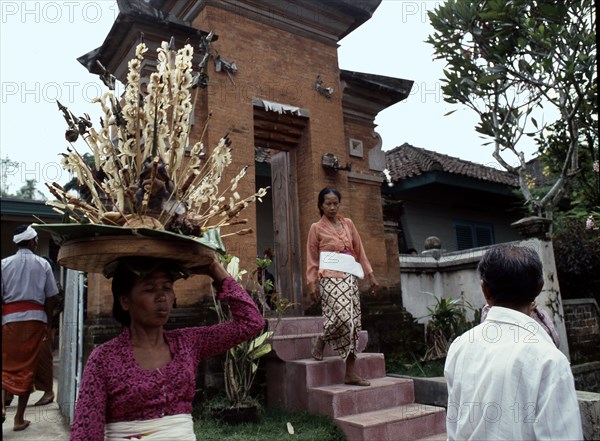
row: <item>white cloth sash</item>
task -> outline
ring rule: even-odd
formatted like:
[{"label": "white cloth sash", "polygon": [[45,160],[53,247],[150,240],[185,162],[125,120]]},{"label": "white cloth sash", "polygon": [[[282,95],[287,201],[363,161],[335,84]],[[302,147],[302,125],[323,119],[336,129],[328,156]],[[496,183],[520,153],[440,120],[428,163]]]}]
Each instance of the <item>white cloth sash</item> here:
[{"label": "white cloth sash", "polygon": [[319,268],[324,269],[338,271],[352,274],[360,279],[364,279],[364,272],[361,264],[357,262],[353,256],[349,254],[322,251],[320,254],[320,259]]},{"label": "white cloth sash", "polygon": [[106,424],[105,433],[105,441],[130,441],[134,440],[153,441],[169,441],[173,440],[182,441],[196,441],[196,437],[193,429],[193,420],[191,414],[176,414],[148,420],[118,422]]}]

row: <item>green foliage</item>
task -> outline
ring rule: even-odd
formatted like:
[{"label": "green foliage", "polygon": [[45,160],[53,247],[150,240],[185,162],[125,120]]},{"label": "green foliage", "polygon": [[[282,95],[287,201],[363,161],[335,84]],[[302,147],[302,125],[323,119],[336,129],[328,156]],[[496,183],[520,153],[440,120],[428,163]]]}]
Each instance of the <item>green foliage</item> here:
[{"label": "green foliage", "polygon": [[37,181],[33,179],[29,180],[26,180],[26,184],[20,188],[17,192],[14,197],[22,199],[45,200],[47,200],[43,193],[38,190],[36,185]]},{"label": "green foliage", "polygon": [[[472,327],[480,322],[481,312],[479,309],[473,307],[469,302],[462,298],[436,298],[436,304],[432,307],[428,307],[429,316],[428,330],[440,330],[449,341],[452,341],[455,337],[460,335]],[[474,320],[470,321],[467,320],[467,310],[473,311],[474,315]]]},{"label": "green foliage", "polygon": [[1,197],[6,198],[31,199],[36,200],[46,200],[45,195],[36,188],[37,181],[34,179],[30,179],[26,180],[24,185],[18,190],[14,194],[9,192],[8,176],[13,170],[17,170],[19,167],[19,163],[15,161],[11,161],[8,157],[1,160]]},{"label": "green foliage", "polygon": [[[273,335],[273,331],[262,330],[258,335],[251,339],[241,343],[227,351],[224,363],[224,377],[225,391],[231,407],[241,407],[247,404],[255,404],[257,400],[251,395],[253,386],[258,370],[260,359],[271,351],[270,337]],[[256,280],[259,271],[265,271],[270,263],[270,259],[257,259],[257,269],[250,274],[246,286],[264,316],[270,309],[265,300],[265,292],[263,286]],[[239,268],[239,258],[229,255],[221,256],[221,260],[226,266],[228,272],[241,284],[248,272]],[[228,308],[214,297],[214,309],[218,316],[219,322],[224,322],[231,319]],[[279,299],[276,303],[278,318],[282,315],[285,310],[292,305],[287,301]]]},{"label": "green foliage", "polygon": [[17,197],[9,192],[8,175],[14,170],[18,169],[19,165],[17,161],[11,161],[8,157],[4,157],[6,158],[1,159],[1,196],[9,198],[12,197]]},{"label": "green foliage", "polygon": [[[596,69],[595,6],[591,0],[564,3],[548,0],[533,2],[526,0],[503,1],[447,0],[428,14],[435,31],[426,41],[433,46],[435,55],[446,60],[442,90],[447,102],[466,105],[478,114],[480,119],[475,129],[494,147],[493,157],[507,170],[518,175],[521,190],[527,202],[536,214],[551,217],[551,212],[563,195],[564,187],[577,171],[580,144],[584,141],[597,149]],[[544,195],[532,194],[527,175],[525,155],[517,148],[523,136],[537,137],[544,153],[556,148],[561,151],[562,162],[557,168],[557,177]],[[548,106],[556,109],[559,115],[555,121],[537,121],[533,112]]]},{"label": "green foliage", "polygon": [[[577,157],[573,159],[575,163],[573,177],[566,186],[565,199],[568,203],[567,207],[560,207],[560,211],[564,211],[567,217],[579,217],[585,220],[594,210],[598,211],[600,206],[600,174],[598,170],[600,155],[598,140],[597,103],[597,82],[588,91],[588,95],[577,111],[577,124],[589,129],[579,131],[578,136],[579,149]],[[541,158],[544,165],[544,176],[558,176],[567,158],[567,152],[564,147],[569,141],[569,127],[564,120],[560,119],[551,125],[549,131],[540,133],[536,140]],[[600,216],[595,220],[600,223]]]},{"label": "green foliage", "polygon": [[[208,402],[204,409],[199,409],[200,418],[195,420],[195,432],[199,440],[212,441],[279,441],[288,439],[296,441],[345,441],[343,433],[330,418],[320,415],[316,415],[301,411],[293,411],[272,406],[260,409],[260,422],[255,424],[245,424],[234,426],[220,423],[213,418],[209,411],[212,404]],[[289,434],[287,427],[289,422],[295,431],[293,435]]]},{"label": "green foliage", "polygon": [[[437,298],[432,293],[424,292],[436,299],[435,305],[428,307],[428,314],[424,317],[429,317],[426,329],[426,344],[413,345],[411,350],[392,350],[386,353],[386,371],[391,373],[419,377],[432,377],[443,376],[444,363],[449,345],[455,338],[480,323],[481,319],[481,310],[476,308],[463,298]],[[473,320],[466,319],[470,311],[473,315]]]},{"label": "green foliage", "polygon": [[248,291],[254,293],[258,300],[259,306],[262,309],[263,315],[272,309],[266,297],[272,295],[274,291],[274,287],[271,280],[266,280],[266,274],[268,266],[272,263],[271,259],[267,258],[256,258],[256,269],[251,273],[248,281],[246,287]]},{"label": "green foliage", "polygon": [[[475,308],[467,301],[463,298],[436,298],[436,304],[432,307],[428,307],[428,315],[429,319],[426,330],[426,337],[428,348],[422,360],[426,361],[440,359],[445,357],[450,343],[458,336],[480,323],[481,313],[479,309]],[[474,317],[472,321],[467,320],[467,310],[473,311]],[[435,297],[432,293],[426,293],[428,294]]]},{"label": "green foliage", "polygon": [[273,332],[261,332],[259,335],[252,339],[239,344],[228,351],[226,357],[224,364],[224,374],[225,390],[231,407],[241,407],[247,404],[253,404],[256,400],[251,396],[252,386],[258,370],[259,359],[271,351],[271,344],[267,341],[271,336]]},{"label": "green foliage", "polygon": [[386,372],[401,375],[417,377],[439,377],[443,375],[445,359],[434,360],[423,362],[418,359],[420,358],[417,354],[409,353],[411,354],[393,352],[393,353],[385,354]]},{"label": "green foliage", "polygon": [[[562,297],[567,299],[578,298],[594,298],[600,305],[600,292],[598,288],[600,283],[600,230],[586,230],[585,221],[579,217],[570,217],[564,216],[560,221],[554,233],[553,244],[557,273]],[[596,214],[600,219],[600,213]]]}]

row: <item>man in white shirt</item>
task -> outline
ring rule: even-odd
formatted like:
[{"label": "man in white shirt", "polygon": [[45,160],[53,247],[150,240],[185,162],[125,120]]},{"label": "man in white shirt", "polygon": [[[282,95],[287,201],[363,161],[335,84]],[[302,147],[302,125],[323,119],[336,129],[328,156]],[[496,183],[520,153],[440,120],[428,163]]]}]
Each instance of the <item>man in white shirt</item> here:
[{"label": "man in white shirt", "polygon": [[23,418],[28,400],[33,387],[42,342],[51,335],[52,312],[54,305],[54,296],[59,292],[50,264],[43,258],[34,253],[38,245],[37,232],[30,226],[24,225],[16,228],[13,241],[19,248],[16,254],[1,260],[2,311],[2,415],[4,423],[6,412],[5,405],[6,391],[19,396],[14,422],[13,431],[25,430],[31,422]]},{"label": "man in white shirt", "polygon": [[569,360],[556,347],[548,333],[530,316],[530,307],[543,286],[543,269],[538,254],[532,249],[509,244],[500,244],[487,251],[478,266],[483,294],[491,309],[485,321],[457,338],[449,349],[444,372],[448,387],[447,434],[449,440],[582,440],[583,436],[579,409]]}]

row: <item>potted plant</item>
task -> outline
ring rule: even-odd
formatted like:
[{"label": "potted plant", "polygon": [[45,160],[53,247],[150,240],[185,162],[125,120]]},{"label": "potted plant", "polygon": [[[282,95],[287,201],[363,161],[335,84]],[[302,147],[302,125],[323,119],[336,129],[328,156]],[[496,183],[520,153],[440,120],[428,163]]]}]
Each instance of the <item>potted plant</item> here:
[{"label": "potted plant", "polygon": [[[232,348],[225,353],[224,370],[224,383],[228,406],[223,408],[213,409],[213,415],[222,420],[231,424],[246,422],[257,422],[258,401],[251,393],[258,369],[260,359],[271,351],[270,337],[273,335],[273,331],[264,330],[255,337]],[[270,259],[257,259],[257,269],[248,276],[249,280],[246,286],[257,302],[263,316],[272,310],[266,302],[265,289],[273,296],[275,294],[271,283],[269,291],[269,285],[265,279],[265,271],[270,263]],[[228,271],[240,284],[248,271],[239,269],[239,258],[232,256],[222,257]],[[214,298],[214,308],[221,323],[230,319],[228,308],[219,301]],[[279,301],[272,296],[277,313],[281,313],[290,306],[288,301]],[[262,277],[262,283],[258,281],[260,273]]]},{"label": "potted plant", "polygon": [[[433,293],[426,293],[435,298],[436,302],[434,306],[427,308],[429,313],[426,317],[430,318],[426,327],[426,339],[428,348],[421,361],[428,361],[441,359],[445,358],[450,344],[456,337],[479,323],[481,315],[481,311],[473,306],[461,296],[461,298],[437,298]],[[466,320],[466,308],[474,312],[474,319],[471,321]]]}]

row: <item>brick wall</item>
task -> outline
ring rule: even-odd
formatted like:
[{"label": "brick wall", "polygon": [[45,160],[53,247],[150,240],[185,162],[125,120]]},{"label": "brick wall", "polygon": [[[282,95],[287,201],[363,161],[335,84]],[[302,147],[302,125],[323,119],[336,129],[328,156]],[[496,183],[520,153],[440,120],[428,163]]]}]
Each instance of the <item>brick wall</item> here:
[{"label": "brick wall", "polygon": [[[314,220],[316,194],[325,183],[325,177],[320,162],[321,150],[329,149],[338,154],[342,152],[343,128],[340,93],[336,94],[330,101],[317,94],[314,88],[315,78],[319,73],[326,83],[338,82],[337,47],[295,36],[290,33],[213,6],[208,4],[194,22],[194,27],[214,31],[220,39],[212,45],[226,59],[235,60],[239,69],[234,78],[235,84],[223,73],[209,72],[211,80],[206,92],[208,96],[207,105],[212,115],[208,133],[208,146],[213,145],[225,130],[231,132],[234,164],[230,167],[233,171],[248,163],[251,167],[240,186],[240,194],[247,194],[254,191],[254,168],[253,97],[304,108],[310,112],[310,122],[305,137],[311,140],[299,146],[292,156],[292,168],[298,171],[298,192],[299,212],[306,214],[300,218],[301,241],[305,241],[308,229]],[[255,237],[250,235],[225,242],[227,247],[240,256],[243,266],[249,266],[256,253]],[[250,207],[243,215],[250,220],[249,228],[255,227],[255,207]]]},{"label": "brick wall", "polygon": [[576,390],[589,392],[600,393],[600,361],[596,361],[572,366],[572,370],[574,377]]},{"label": "brick wall", "polygon": [[[296,179],[299,220],[299,233],[303,273],[306,266],[305,247],[310,225],[319,219],[316,205],[318,192],[325,186],[336,186],[343,195],[343,205],[340,213],[353,219],[359,230],[375,272],[385,280],[388,272],[385,247],[380,191],[380,186],[371,182],[349,181],[346,172],[328,173],[322,168],[321,159],[324,153],[335,153],[343,166],[351,160],[354,170],[369,174],[368,152],[376,143],[373,133],[374,125],[344,124],[341,87],[336,45],[314,40],[220,9],[217,4],[208,4],[193,23],[194,27],[215,32],[220,38],[212,45],[226,60],[235,60],[239,70],[233,77],[234,85],[226,74],[209,71],[210,83],[206,91],[206,108],[199,113],[211,111],[212,115],[207,137],[207,145],[212,147],[226,130],[231,132],[234,163],[230,168],[235,171],[245,164],[252,166],[240,186],[240,195],[254,191],[253,97],[298,107],[309,111],[309,122],[299,146],[290,153],[292,178]],[[256,254],[256,239],[253,234],[226,241],[227,249],[240,256],[242,265],[248,267]],[[348,142],[350,137],[361,139],[364,144],[364,158],[349,157]],[[315,92],[315,82],[318,74],[326,86],[333,86],[335,91],[330,100]],[[255,228],[257,206],[249,208],[243,215],[251,220],[248,227]]]},{"label": "brick wall", "polygon": [[586,356],[597,357],[596,360],[600,360],[600,309],[594,299],[583,298],[585,299],[569,299],[563,300],[563,305],[567,334],[571,356],[577,358],[577,353]]},{"label": "brick wall", "polygon": [[[380,173],[369,170],[369,152],[378,142],[373,133],[374,121],[345,121],[342,103],[343,94],[338,61],[338,45],[333,39],[315,38],[273,26],[267,18],[259,21],[237,13],[241,10],[225,10],[222,2],[207,2],[192,23],[196,28],[214,32],[220,37],[211,45],[225,60],[237,62],[238,72],[230,77],[224,72],[215,72],[212,61],[208,67],[209,87],[192,93],[197,94],[191,139],[195,142],[201,139],[209,152],[227,132],[232,142],[233,163],[226,171],[222,184],[228,183],[245,165],[250,167],[237,189],[242,198],[255,192],[254,130],[254,99],[263,99],[301,108],[308,113],[308,122],[298,146],[289,151],[291,178],[296,184],[299,248],[303,281],[306,265],[306,243],[310,225],[318,219],[317,194],[325,186],[337,187],[343,195],[341,214],[352,218],[360,233],[368,256],[381,285],[388,286],[388,274],[399,271],[399,265],[392,269],[387,265],[395,260],[387,257],[379,182],[371,178]],[[242,268],[252,269],[258,254],[256,234],[223,238],[228,253],[239,256]],[[90,285],[88,312],[96,316],[109,316],[112,303],[109,283],[100,277],[94,286]],[[195,305],[204,295],[203,285],[194,280],[180,282],[178,289],[178,305]],[[330,173],[321,166],[323,153],[334,153],[342,165],[352,161],[354,177],[343,171]],[[363,141],[363,158],[350,157],[348,144],[351,137]],[[252,205],[241,214],[249,221],[244,227],[256,230],[256,210],[260,210],[260,205]],[[331,98],[325,98],[314,89],[318,75],[326,86],[335,90]],[[169,41],[172,30],[157,28],[151,37]],[[304,282],[303,304],[310,304],[309,296]],[[222,234],[232,233],[224,228]],[[115,52],[115,60],[122,55]],[[204,133],[205,122],[210,121]]]}]

